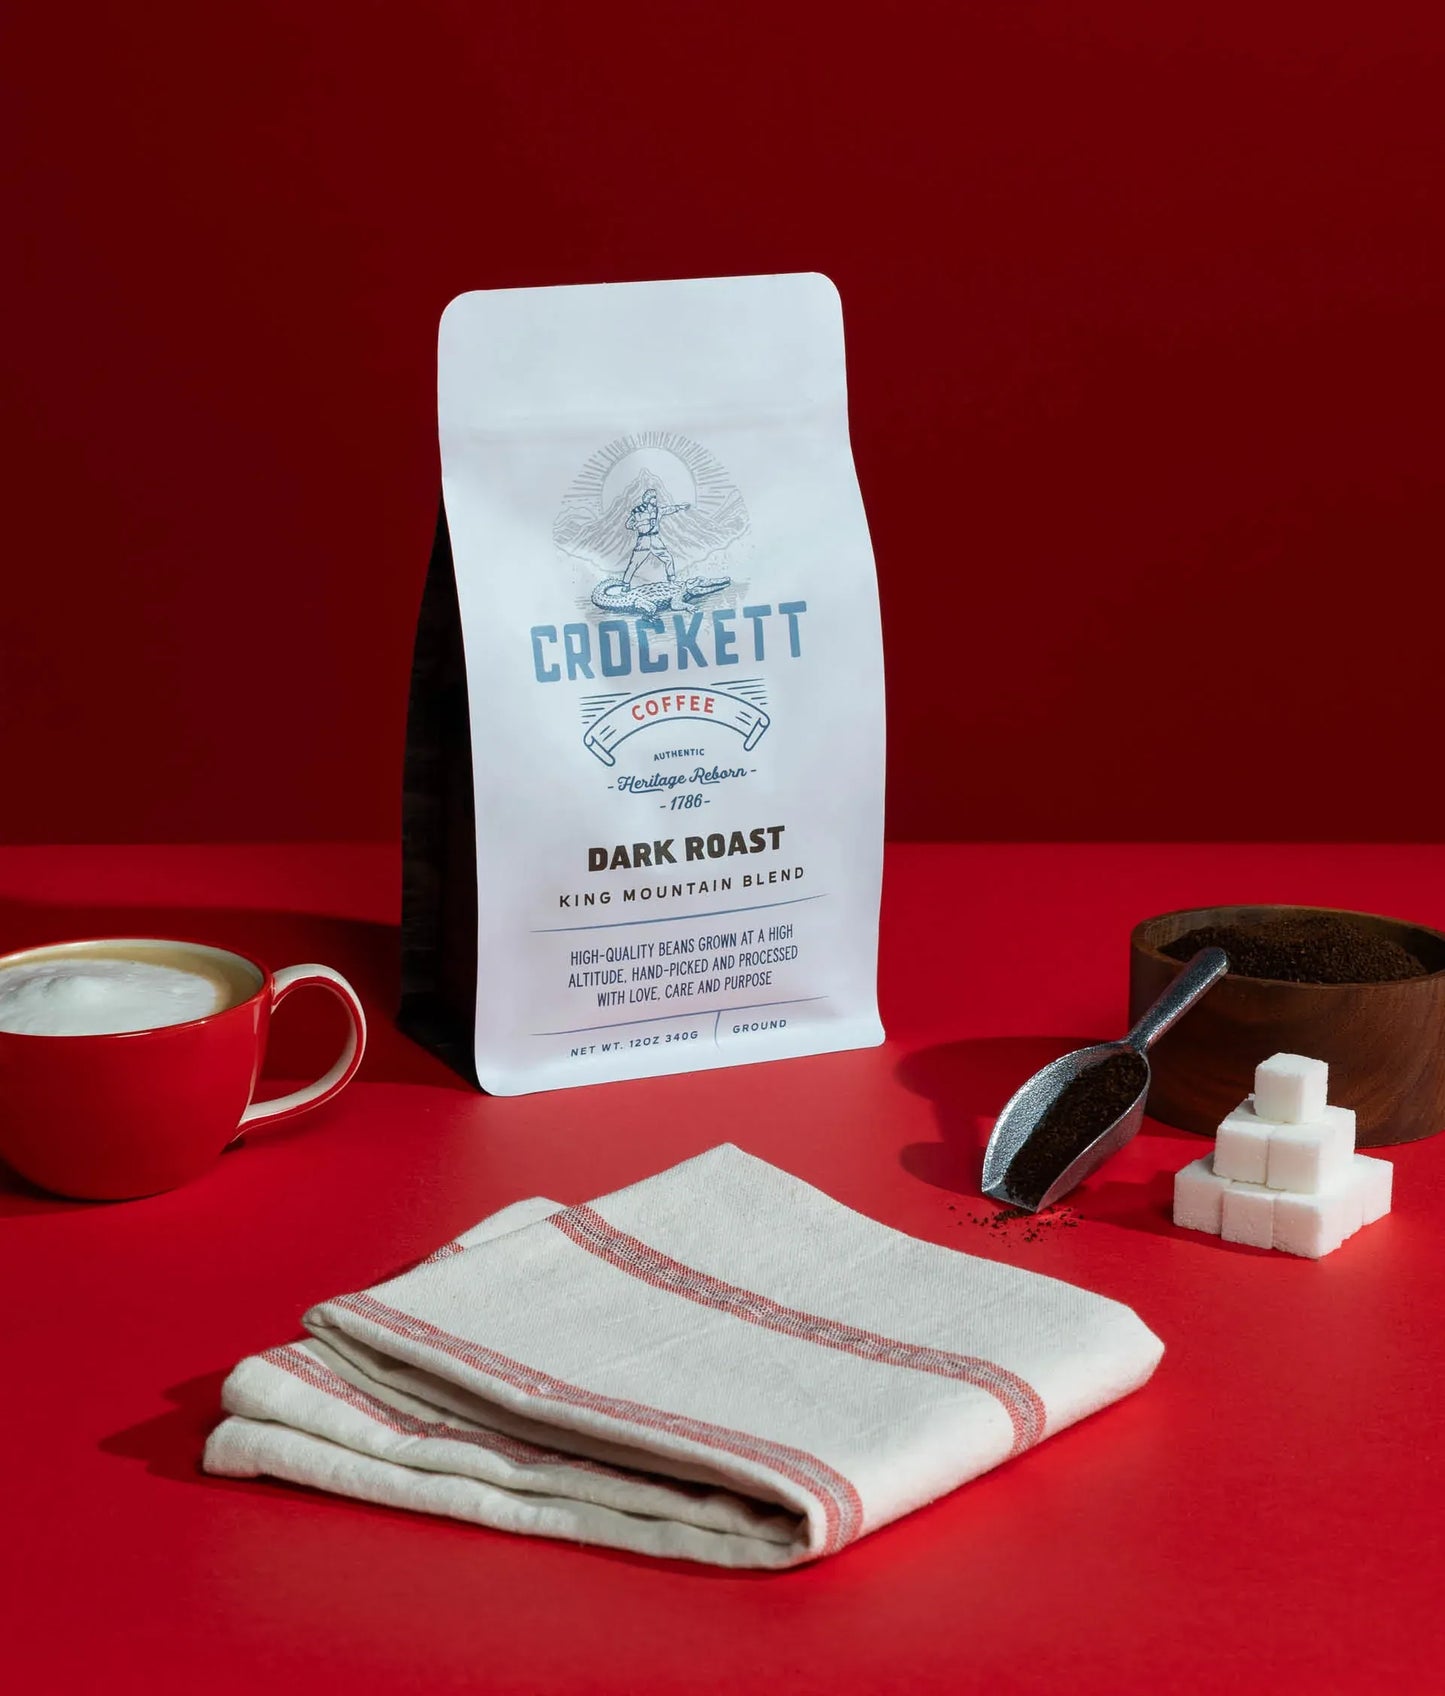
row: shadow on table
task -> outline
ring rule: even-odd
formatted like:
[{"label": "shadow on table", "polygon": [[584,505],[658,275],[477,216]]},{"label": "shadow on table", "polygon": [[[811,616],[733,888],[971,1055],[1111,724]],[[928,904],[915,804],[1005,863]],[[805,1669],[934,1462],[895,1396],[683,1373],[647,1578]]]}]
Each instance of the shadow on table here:
[{"label": "shadow on table", "polygon": [[0,1161],[0,1219],[108,1207],[111,1203],[59,1197],[42,1190]]},{"label": "shadow on table", "polygon": [[170,1410],[102,1439],[98,1447],[104,1453],[144,1462],[151,1474],[189,1483],[204,1481],[207,1476],[200,1471],[200,1459],[205,1439],[220,1417],[220,1393],[227,1371],[219,1370],[193,1378],[166,1391],[167,1399],[174,1404]]},{"label": "shadow on table", "polygon": [[[210,943],[256,959],[272,969],[315,960],[340,970],[355,986],[368,1013],[368,1043],[360,1081],[418,1083],[464,1091],[472,1089],[455,1072],[401,1033],[395,1022],[400,976],[399,927],[307,913],[238,908],[133,904],[58,906],[0,898],[0,952],[91,936],[152,936]],[[347,1021],[342,1008],[331,996],[313,992],[294,996],[277,1014],[270,1031],[259,1099],[326,1071],[345,1040]],[[112,1205],[51,1198],[0,1163],[0,1217]],[[267,1133],[278,1138],[292,1134],[289,1126]]]},{"label": "shadow on table", "polygon": [[1039,1068],[1091,1039],[1086,1037],[1012,1036],[961,1040],[918,1050],[902,1059],[897,1073],[905,1088],[932,1101],[941,1140],[904,1146],[900,1158],[906,1170],[932,1185],[972,1197],[979,1197],[983,1153],[999,1112],[1017,1088]]},{"label": "shadow on table", "polygon": [[1069,1199],[1069,1205],[1075,1206],[1080,1215],[1090,1220],[1116,1224],[1152,1234],[1174,1237],[1184,1234],[1173,1222],[1173,1171],[1154,1173],[1146,1182],[1110,1180],[1090,1182]]},{"label": "shadow on table", "polygon": [[[906,1170],[929,1184],[973,1199],[981,1196],[982,1157],[998,1114],[1020,1084],[1042,1066],[1093,1039],[1077,1037],[1007,1037],[964,1040],[920,1050],[904,1058],[898,1070],[902,1084],[933,1102],[940,1135],[938,1142],[907,1144],[899,1156]],[[1145,1181],[1124,1181],[1101,1174],[1068,1198],[1067,1204],[1087,1219],[1173,1237],[1180,1234],[1172,1219],[1173,1164],[1167,1170],[1154,1173]],[[1201,1139],[1146,1121],[1146,1133],[1180,1141],[1180,1166]]]}]

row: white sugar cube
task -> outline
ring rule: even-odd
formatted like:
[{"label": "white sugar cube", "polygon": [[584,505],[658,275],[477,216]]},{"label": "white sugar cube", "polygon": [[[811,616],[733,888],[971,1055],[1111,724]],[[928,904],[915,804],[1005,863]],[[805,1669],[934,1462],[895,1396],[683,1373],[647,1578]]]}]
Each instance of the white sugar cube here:
[{"label": "white sugar cube", "polygon": [[1206,1155],[1194,1161],[1176,1173],[1174,1183],[1173,1220],[1176,1225],[1219,1235],[1221,1228],[1222,1198],[1229,1185],[1229,1180],[1215,1173],[1210,1155]]},{"label": "white sugar cube", "polygon": [[1321,1118],[1327,1103],[1328,1065],[1323,1061],[1293,1054],[1279,1053],[1260,1063],[1255,1072],[1254,1109],[1261,1119],[1278,1124],[1312,1123]]},{"label": "white sugar cube", "polygon": [[1315,1194],[1343,1180],[1351,1170],[1355,1139],[1355,1116],[1352,1110],[1327,1106],[1319,1119],[1311,1123],[1276,1125],[1269,1127],[1266,1183],[1274,1189]]},{"label": "white sugar cube", "polygon": [[1244,1182],[1262,1184],[1266,1181],[1270,1127],[1264,1124],[1251,1102],[1245,1101],[1222,1121],[1217,1132],[1214,1159],[1214,1171],[1221,1177]]},{"label": "white sugar cube", "polygon": [[1231,1182],[1222,1197],[1221,1236],[1223,1240],[1268,1249],[1274,1247],[1274,1221],[1277,1193],[1262,1186],[1248,1185]]},{"label": "white sugar cube", "polygon": [[1361,1186],[1352,1169],[1320,1193],[1308,1194],[1281,1191],[1276,1194],[1274,1218],[1274,1247],[1289,1253],[1317,1259],[1339,1247],[1345,1239],[1359,1229],[1362,1222],[1362,1201]]},{"label": "white sugar cube", "polygon": [[1372,1224],[1391,1210],[1393,1167],[1387,1160],[1356,1155],[1352,1164],[1362,1206],[1362,1224]]},{"label": "white sugar cube", "polygon": [[[1225,1240],[1317,1259],[1333,1251],[1363,1226],[1381,1218],[1391,1207],[1393,1167],[1384,1160],[1349,1154],[1344,1165],[1319,1191],[1311,1193],[1237,1181],[1221,1176],[1206,1155],[1188,1165],[1175,1175],[1174,1222],[1180,1226],[1220,1235]],[[1336,1122],[1336,1136],[1354,1137],[1353,1115],[1345,1127]],[[1271,1127],[1272,1137],[1280,1135],[1283,1127]]]}]

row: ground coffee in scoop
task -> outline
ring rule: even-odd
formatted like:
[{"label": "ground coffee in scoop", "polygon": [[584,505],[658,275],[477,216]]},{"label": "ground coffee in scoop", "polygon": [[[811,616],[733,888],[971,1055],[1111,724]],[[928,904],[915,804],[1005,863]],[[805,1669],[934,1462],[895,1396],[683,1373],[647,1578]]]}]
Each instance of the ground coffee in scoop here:
[{"label": "ground coffee in scoop", "polygon": [[1322,984],[1396,981],[1426,975],[1429,968],[1400,944],[1341,913],[1288,913],[1239,924],[1206,926],[1190,932],[1163,946],[1162,953],[1185,963],[1203,948],[1217,946],[1227,951],[1232,975],[1279,981]]},{"label": "ground coffee in scoop", "polygon": [[1133,1052],[1119,1052],[1080,1074],[1057,1098],[1007,1169],[1008,1190],[1026,1207],[1034,1207],[1060,1173],[1131,1105],[1147,1081],[1147,1065]]}]

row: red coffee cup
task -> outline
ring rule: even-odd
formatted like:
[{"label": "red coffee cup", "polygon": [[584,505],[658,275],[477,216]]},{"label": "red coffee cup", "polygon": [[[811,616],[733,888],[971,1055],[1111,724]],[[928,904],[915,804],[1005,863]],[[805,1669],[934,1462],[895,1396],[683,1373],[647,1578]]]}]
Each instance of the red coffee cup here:
[{"label": "red coffee cup", "polygon": [[[40,1034],[0,1029],[0,1157],[33,1183],[66,1196],[88,1199],[128,1199],[174,1189],[205,1172],[229,1144],[256,1125],[277,1123],[330,1100],[354,1078],[365,1048],[367,1020],[355,990],[339,973],[321,964],[296,965],[276,972],[227,949],[156,939],[91,939],[0,956],[0,987],[13,967],[84,971],[92,960],[161,964],[215,983],[217,1010],[182,1022],[100,1034]],[[324,989],[344,1003],[351,1026],[340,1056],[323,1076],[305,1088],[263,1103],[253,1103],[272,1012],[283,999],[306,986]]]}]

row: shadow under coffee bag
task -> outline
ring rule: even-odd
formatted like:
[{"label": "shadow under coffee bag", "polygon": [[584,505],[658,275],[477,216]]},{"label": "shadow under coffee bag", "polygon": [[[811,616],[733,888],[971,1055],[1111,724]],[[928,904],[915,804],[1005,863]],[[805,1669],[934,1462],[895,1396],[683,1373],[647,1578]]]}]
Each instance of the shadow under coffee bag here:
[{"label": "shadow under coffee bag", "polygon": [[848,438],[843,332],[838,292],[824,276],[808,274],[466,293],[445,310],[438,345],[443,506],[419,624],[409,720],[405,817],[403,1025],[494,1094],[506,1094],[813,1054],[879,1043],[876,966],[883,821],[884,701],[875,569]]}]

